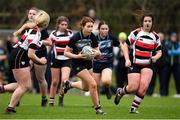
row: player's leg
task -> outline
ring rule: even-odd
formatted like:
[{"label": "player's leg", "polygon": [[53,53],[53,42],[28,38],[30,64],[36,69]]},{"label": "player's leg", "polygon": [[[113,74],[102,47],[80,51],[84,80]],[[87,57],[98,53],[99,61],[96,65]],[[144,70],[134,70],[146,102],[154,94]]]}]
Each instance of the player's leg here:
[{"label": "player's leg", "polygon": [[139,87],[137,92],[136,93],[136,94],[133,101],[130,111],[130,113],[137,113],[137,109],[142,101],[145,95],[149,85],[152,78],[153,73],[152,69],[148,68],[144,68],[142,69],[140,74],[141,74]]},{"label": "player's leg", "polygon": [[45,74],[47,66],[46,64],[44,65],[42,65],[34,64],[34,68],[36,77],[39,83],[40,88],[42,96],[41,105],[42,106],[46,106],[47,104],[47,88],[48,90],[47,82],[45,78]]},{"label": "player's leg", "polygon": [[15,113],[15,107],[20,100],[23,95],[29,90],[31,89],[31,79],[30,68],[28,67],[24,68],[18,69],[13,69],[13,72],[14,76],[18,83],[18,86],[13,93],[11,97],[10,103],[9,104],[6,110],[6,113]]},{"label": "player's leg", "polygon": [[101,108],[100,104],[99,103],[99,99],[97,90],[97,86],[96,82],[91,75],[87,69],[85,69],[81,71],[77,74],[78,77],[82,79],[82,81],[86,82],[89,88],[90,93],[92,101],[94,105],[96,112],[96,114],[104,114],[106,113],[102,111]]},{"label": "player's leg", "polygon": [[105,88],[105,94],[106,92],[107,99],[111,99],[112,95],[111,89],[110,88],[112,80],[112,70],[109,68],[105,68],[102,72],[101,78],[102,84]]},{"label": "player's leg", "polygon": [[50,96],[49,105],[52,106],[54,105],[55,96],[57,91],[57,87],[58,87],[60,76],[59,78],[60,74],[60,69],[58,68],[51,68],[51,73],[52,79],[50,89]]},{"label": "player's leg", "polygon": [[125,94],[132,93],[136,93],[137,89],[138,91],[140,79],[140,74],[138,73],[129,73],[128,76],[128,85],[126,85],[122,88],[118,88],[116,92],[116,96],[115,97],[114,102],[116,105],[119,104],[120,100]]},{"label": "player's leg", "polygon": [[71,71],[70,67],[62,67],[61,70],[61,83],[60,88],[59,101],[59,106],[64,106],[64,90],[63,86],[65,86],[62,84],[66,83],[64,82],[69,80],[70,72]]}]

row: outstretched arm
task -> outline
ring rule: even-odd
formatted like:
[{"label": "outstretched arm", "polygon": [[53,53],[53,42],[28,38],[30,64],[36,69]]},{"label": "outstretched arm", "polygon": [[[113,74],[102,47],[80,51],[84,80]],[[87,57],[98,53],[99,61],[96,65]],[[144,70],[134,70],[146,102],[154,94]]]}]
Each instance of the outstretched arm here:
[{"label": "outstretched arm", "polygon": [[122,51],[126,62],[125,65],[126,67],[130,67],[131,66],[131,62],[129,58],[129,54],[128,45],[127,46],[126,42],[120,41],[120,47]]}]

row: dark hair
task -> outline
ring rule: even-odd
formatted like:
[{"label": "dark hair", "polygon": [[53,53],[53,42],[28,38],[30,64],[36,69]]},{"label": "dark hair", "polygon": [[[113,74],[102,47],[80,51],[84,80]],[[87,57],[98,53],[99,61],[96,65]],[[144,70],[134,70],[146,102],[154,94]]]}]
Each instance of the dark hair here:
[{"label": "dark hair", "polygon": [[100,30],[100,27],[105,24],[107,25],[105,21],[103,20],[101,21],[100,22],[98,26],[98,30]]},{"label": "dark hair", "polygon": [[91,22],[94,23],[94,20],[90,17],[84,16],[86,17],[83,17],[80,23],[81,27],[84,27],[85,26],[87,22]]},{"label": "dark hair", "polygon": [[154,17],[152,13],[150,12],[147,12],[143,13],[143,14],[141,18],[141,27],[143,27],[143,22],[145,17],[151,17],[152,19],[152,26],[150,31],[152,31],[154,27]]},{"label": "dark hair", "polygon": [[59,16],[61,17],[58,17],[56,21],[56,25],[55,29],[58,30],[58,27],[60,23],[64,21],[68,23],[69,25],[69,19],[68,18],[64,16]]},{"label": "dark hair", "polygon": [[[58,27],[60,23],[64,21],[68,23],[66,24],[69,24],[69,19],[68,18],[64,16],[59,16],[61,17],[58,17],[56,21],[55,32],[57,32],[59,28],[60,27]],[[64,31],[65,35],[68,35],[68,30],[66,30]]]}]

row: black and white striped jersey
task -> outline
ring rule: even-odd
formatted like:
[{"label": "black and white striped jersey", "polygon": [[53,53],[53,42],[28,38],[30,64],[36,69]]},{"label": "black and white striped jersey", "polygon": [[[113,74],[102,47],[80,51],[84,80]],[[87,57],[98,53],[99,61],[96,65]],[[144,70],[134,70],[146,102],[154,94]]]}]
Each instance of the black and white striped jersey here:
[{"label": "black and white striped jersey", "polygon": [[132,45],[133,51],[133,63],[139,65],[145,66],[150,64],[151,63],[151,59],[153,51],[157,51],[161,49],[161,44],[160,40],[158,36],[154,31],[152,32],[146,32],[141,29],[143,28],[139,28],[131,32],[129,36],[128,35],[128,39],[127,44]]},{"label": "black and white striped jersey", "polygon": [[61,60],[66,60],[70,58],[64,56],[64,51],[66,47],[66,45],[68,45],[70,38],[71,37],[73,36],[73,32],[69,30],[65,31],[67,32],[54,31],[50,34],[50,38],[54,39],[53,40],[54,45],[53,47],[53,51],[56,59]]},{"label": "black and white striped jersey", "polygon": [[23,35],[21,37],[20,41],[14,46],[12,47],[16,47],[18,46],[24,49],[24,50],[28,50],[28,48],[36,49],[40,47],[41,47],[42,43],[40,40],[41,36],[41,34],[39,28],[35,27],[37,28],[32,29],[28,29],[24,31]]}]

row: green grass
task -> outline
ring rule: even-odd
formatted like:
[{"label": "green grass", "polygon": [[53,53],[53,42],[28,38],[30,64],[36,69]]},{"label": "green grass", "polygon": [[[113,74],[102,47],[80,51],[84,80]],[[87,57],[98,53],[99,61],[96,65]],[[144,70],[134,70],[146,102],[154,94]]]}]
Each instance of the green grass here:
[{"label": "green grass", "polygon": [[171,97],[156,97],[158,98],[150,97],[146,96],[143,101],[139,109],[140,114],[129,114],[129,109],[132,103],[133,97],[134,96],[126,96],[122,99],[121,104],[117,106],[113,104],[113,99],[109,100],[107,100],[105,96],[101,96],[101,101],[103,108],[103,110],[108,113],[107,114],[102,116],[98,115],[96,115],[94,110],[92,107],[92,105],[90,97],[71,94],[67,94],[65,97],[65,105],[63,108],[57,106],[57,97],[56,99],[56,103],[54,107],[42,107],[40,106],[41,96],[38,94],[26,94],[21,101],[20,107],[16,107],[17,113],[13,115],[10,115],[4,114],[4,109],[6,108],[11,96],[11,94],[0,94],[0,119],[180,119],[180,99]]}]

